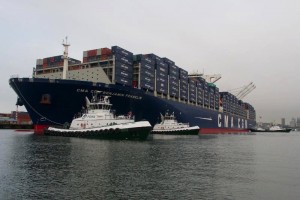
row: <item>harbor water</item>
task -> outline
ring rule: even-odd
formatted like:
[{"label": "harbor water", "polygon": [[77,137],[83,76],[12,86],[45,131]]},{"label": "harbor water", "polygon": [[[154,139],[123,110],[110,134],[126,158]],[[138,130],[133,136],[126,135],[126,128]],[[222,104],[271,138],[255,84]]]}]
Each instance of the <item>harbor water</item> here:
[{"label": "harbor water", "polygon": [[299,199],[300,195],[300,137],[300,132],[278,133],[234,134],[194,136],[179,136],[151,135],[147,141],[112,141],[89,139],[42,136],[36,136],[29,132],[19,132],[12,130],[0,130],[0,199],[290,199]]}]

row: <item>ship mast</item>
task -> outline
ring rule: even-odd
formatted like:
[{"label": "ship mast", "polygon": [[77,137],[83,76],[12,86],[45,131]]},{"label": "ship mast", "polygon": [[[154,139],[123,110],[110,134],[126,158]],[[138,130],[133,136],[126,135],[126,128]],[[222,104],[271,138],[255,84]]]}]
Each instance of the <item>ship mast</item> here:
[{"label": "ship mast", "polygon": [[64,52],[63,57],[64,63],[63,68],[62,79],[66,79],[66,75],[68,70],[68,48],[70,45],[69,43],[68,45],[67,38],[66,36],[65,41],[63,40],[62,46],[63,44],[64,48]]}]

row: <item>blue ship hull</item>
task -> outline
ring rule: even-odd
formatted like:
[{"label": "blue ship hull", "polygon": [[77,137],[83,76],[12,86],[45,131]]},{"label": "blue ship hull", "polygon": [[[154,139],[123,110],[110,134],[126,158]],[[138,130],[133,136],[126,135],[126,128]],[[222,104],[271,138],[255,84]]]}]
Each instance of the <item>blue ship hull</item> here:
[{"label": "blue ship hull", "polygon": [[10,78],[9,83],[13,89],[17,94],[19,98],[26,108],[36,128],[36,133],[40,132],[43,128],[50,126],[61,126],[71,122],[75,114],[82,111],[85,104],[85,97],[92,98],[92,91],[100,91],[103,95],[110,96],[110,100],[117,115],[130,113],[131,111],[137,121],[145,119],[149,121],[152,126],[159,121],[160,113],[165,113],[166,111],[173,112],[179,122],[188,123],[192,126],[199,126],[202,133],[240,132],[248,132],[249,128],[254,128],[257,123],[253,120],[245,119],[238,116],[224,113],[214,110],[203,108],[198,106],[180,102],[173,100],[154,96],[153,93],[131,87],[111,84],[96,83],[84,81],[68,80],[57,79],[53,80],[37,78]]}]

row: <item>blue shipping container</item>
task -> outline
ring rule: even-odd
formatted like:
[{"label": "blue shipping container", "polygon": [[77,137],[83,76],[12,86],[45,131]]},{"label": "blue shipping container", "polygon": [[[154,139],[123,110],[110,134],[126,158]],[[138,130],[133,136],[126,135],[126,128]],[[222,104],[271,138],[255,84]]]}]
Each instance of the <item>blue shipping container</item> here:
[{"label": "blue shipping container", "polygon": [[142,76],[140,77],[140,81],[141,81],[154,84],[154,79],[148,76]]},{"label": "blue shipping container", "polygon": [[133,75],[132,72],[127,71],[123,70],[120,68],[116,68],[115,71],[115,76],[118,76],[130,79],[132,79]]},{"label": "blue shipping container", "polygon": [[151,72],[147,70],[141,70],[140,76],[142,77],[143,76],[147,76],[152,78],[153,80],[154,78],[154,74]]},{"label": "blue shipping container", "polygon": [[146,69],[152,71],[154,73],[155,68],[154,65],[152,65],[148,63],[140,63],[141,65],[140,66],[141,70],[144,69]]},{"label": "blue shipping container", "polygon": [[156,71],[159,72],[165,73],[167,76],[168,72],[167,68],[166,68],[162,66],[156,66]]},{"label": "blue shipping container", "polygon": [[140,63],[151,64],[149,65],[154,65],[155,63],[154,59],[151,58],[141,54],[137,54],[139,55],[134,55],[133,57],[134,61],[136,61]]},{"label": "blue shipping container", "polygon": [[165,57],[163,57],[162,60],[169,65],[174,65],[175,63],[175,62]]},{"label": "blue shipping container", "polygon": [[132,84],[132,79],[124,78],[125,77],[116,76],[115,78],[115,82],[123,85],[131,86]]},{"label": "blue shipping container", "polygon": [[133,58],[131,57],[132,58],[124,56],[120,54],[115,54],[115,61],[118,62],[124,63],[129,65],[133,65]]},{"label": "blue shipping container", "polygon": [[166,72],[168,72],[168,66],[165,62],[161,61],[157,61],[156,63],[156,67],[161,67],[165,68]]},{"label": "blue shipping container", "polygon": [[168,76],[167,78],[167,74],[160,72],[156,72],[156,78],[163,78],[167,80]]},{"label": "blue shipping container", "polygon": [[117,54],[133,59],[133,53],[118,46],[113,46],[112,45],[111,50],[114,55]]},{"label": "blue shipping container", "polygon": [[128,64],[125,64],[120,62],[116,62],[115,64],[115,68],[117,69],[121,69],[125,71],[131,72],[131,74],[133,70],[133,66]]}]

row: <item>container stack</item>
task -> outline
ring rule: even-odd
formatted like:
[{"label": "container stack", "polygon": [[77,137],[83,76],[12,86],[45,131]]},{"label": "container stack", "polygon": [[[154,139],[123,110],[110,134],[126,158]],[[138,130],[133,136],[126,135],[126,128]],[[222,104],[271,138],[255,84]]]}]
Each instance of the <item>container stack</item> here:
[{"label": "container stack", "polygon": [[245,105],[243,101],[242,100],[238,100],[239,110],[239,115],[243,117],[244,118],[246,118],[246,114]]},{"label": "container stack", "polygon": [[161,58],[157,57],[156,60],[156,90],[157,92],[162,94],[167,95],[168,91],[168,66]]},{"label": "container stack", "polygon": [[204,102],[204,88],[205,80],[202,78],[198,78],[197,83],[197,101],[198,105],[203,106]]},{"label": "container stack", "polygon": [[81,63],[81,61],[76,59],[70,58],[68,58],[68,65],[82,64]]},{"label": "container stack", "polygon": [[83,63],[97,61],[101,61],[105,60],[112,59],[112,53],[111,49],[104,47],[106,48],[101,48],[97,49],[89,50],[83,52]]},{"label": "container stack", "polygon": [[215,87],[215,110],[219,110],[220,98],[219,92],[219,88],[217,87]]},{"label": "container stack", "polygon": [[189,78],[188,80],[189,84],[189,101],[192,103],[196,103],[196,94],[197,96],[196,91],[196,81],[193,79]]},{"label": "container stack", "polygon": [[168,72],[169,76],[168,83],[168,92],[170,96],[171,97],[178,98],[179,92],[179,70],[178,66],[175,65],[175,62],[167,58],[162,58],[164,62],[168,65]]},{"label": "container stack", "polygon": [[63,56],[61,55],[57,55],[59,56],[55,56],[46,58],[43,59],[43,68],[54,67],[64,66],[63,65],[63,61],[64,63]]},{"label": "container stack", "polygon": [[233,96],[233,114],[238,115],[239,115],[239,111],[238,100],[236,96]]},{"label": "container stack", "polygon": [[171,65],[170,67],[169,65],[169,93],[171,97],[179,98],[179,67],[175,65]]},{"label": "container stack", "polygon": [[36,68],[37,70],[42,69],[43,69],[43,59],[37,59],[36,64]]},{"label": "container stack", "polygon": [[115,83],[118,84],[124,85],[131,86],[133,81],[133,53],[130,52],[120,47],[116,46],[112,46],[111,49],[112,54],[114,58],[115,66],[114,74],[115,76]]},{"label": "container stack", "polygon": [[206,82],[204,82],[204,87],[203,85],[204,91],[204,106],[205,108],[209,108],[209,90],[208,83]]},{"label": "container stack", "polygon": [[208,84],[209,92],[209,105],[210,109],[215,109],[215,85],[211,83]]},{"label": "container stack", "polygon": [[248,107],[249,115],[249,119],[254,120],[255,120],[256,113],[254,108],[251,104],[247,103],[246,104],[246,110]]},{"label": "container stack", "polygon": [[179,72],[180,86],[180,99],[183,101],[187,101],[188,97],[188,73],[187,71],[182,69],[183,68],[179,68]]},{"label": "container stack", "polygon": [[220,94],[220,104],[223,108],[223,110],[225,113],[229,113],[230,107],[230,93],[228,92],[222,92],[218,93]]},{"label": "container stack", "polygon": [[111,49],[104,47],[106,48],[102,48],[86,51],[84,52],[84,56],[83,61],[85,61],[85,60],[89,62],[93,61],[108,60],[106,59],[111,58],[112,54]]},{"label": "container stack", "polygon": [[[50,68],[59,67],[63,67],[64,63],[63,55],[57,55],[59,56],[54,56],[46,58],[41,59],[37,59],[36,65],[36,69],[38,70],[41,69]],[[72,58],[68,58],[68,64],[70,65],[79,64],[82,62],[80,61]]]},{"label": "container stack", "polygon": [[241,100],[240,100],[234,95],[228,92],[220,92],[220,101],[223,107],[223,111],[226,113],[230,113],[235,115],[240,116],[244,118],[248,118],[254,120],[256,115],[254,108],[248,103],[246,103]]},{"label": "container stack", "polygon": [[140,55],[135,55],[133,56],[134,68],[134,75],[133,86],[136,87],[141,88],[145,90],[154,91],[154,84],[155,78],[154,80],[155,68],[155,63],[154,59],[151,58],[146,56],[147,55],[138,54]]}]

